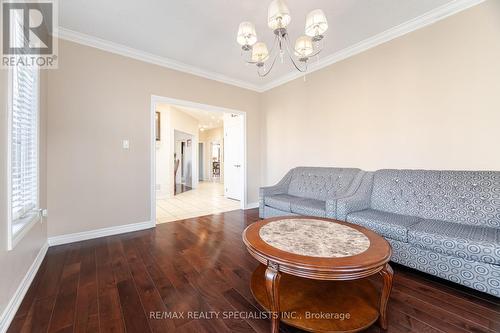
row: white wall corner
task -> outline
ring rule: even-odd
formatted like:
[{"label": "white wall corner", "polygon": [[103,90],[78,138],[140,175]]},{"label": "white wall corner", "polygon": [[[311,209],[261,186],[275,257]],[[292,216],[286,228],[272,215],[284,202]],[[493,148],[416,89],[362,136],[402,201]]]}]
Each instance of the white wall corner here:
[{"label": "white wall corner", "polygon": [[126,233],[131,232],[143,230],[155,227],[155,223],[151,221],[137,223],[98,229],[76,233],[62,235],[50,237],[48,238],[48,242],[49,246],[54,246],[66,244],[81,241],[103,237]]},{"label": "white wall corner", "polygon": [[28,290],[41,265],[49,247],[48,243],[45,243],[41,248],[33,262],[24,277],[21,281],[17,289],[14,294],[11,298],[0,318],[0,333],[6,332],[10,325]]}]

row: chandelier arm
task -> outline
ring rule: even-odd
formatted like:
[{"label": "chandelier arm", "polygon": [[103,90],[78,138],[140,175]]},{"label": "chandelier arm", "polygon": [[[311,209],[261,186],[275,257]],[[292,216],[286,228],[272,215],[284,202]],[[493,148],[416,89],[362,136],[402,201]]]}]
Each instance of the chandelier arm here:
[{"label": "chandelier arm", "polygon": [[296,62],[290,50],[290,46],[289,41],[287,36],[284,37],[285,42],[286,50],[289,57],[292,63],[297,70],[304,73],[307,71],[307,64],[304,69],[301,69],[299,65]]},{"label": "chandelier arm", "polygon": [[[279,43],[279,39],[276,35],[273,42],[273,47],[272,45],[271,49],[268,54],[268,59],[267,57],[266,61],[270,59],[277,48],[277,47]],[[263,77],[267,75],[272,69],[275,63],[277,57],[279,53],[277,53],[274,57],[274,58],[269,69],[264,75],[260,75],[259,71],[258,70],[259,76]]]},{"label": "chandelier arm", "polygon": [[257,72],[259,76],[260,77],[264,77],[268,75],[271,71],[273,68],[277,58],[278,58],[278,54],[276,54],[271,64],[271,65],[267,71],[265,71],[262,75],[260,71],[259,72],[260,67],[257,71]]},{"label": "chandelier arm", "polygon": [[318,50],[310,55],[309,54],[308,58],[312,58],[316,56],[321,53],[322,49],[320,49]]},{"label": "chandelier arm", "polygon": [[312,58],[316,56],[321,53],[324,48],[324,41],[322,40],[317,44],[317,48],[315,52],[313,52],[310,56],[309,54],[309,58]]},{"label": "chandelier arm", "polygon": [[296,62],[291,55],[287,52],[291,61],[294,66],[299,72],[306,73],[307,71],[307,67],[306,65],[304,69],[301,69],[299,65],[298,66]]},{"label": "chandelier arm", "polygon": [[278,40],[278,36],[276,34],[275,36],[272,47],[271,48],[269,52],[269,56],[271,56],[271,55],[277,47],[278,43],[279,44]]}]

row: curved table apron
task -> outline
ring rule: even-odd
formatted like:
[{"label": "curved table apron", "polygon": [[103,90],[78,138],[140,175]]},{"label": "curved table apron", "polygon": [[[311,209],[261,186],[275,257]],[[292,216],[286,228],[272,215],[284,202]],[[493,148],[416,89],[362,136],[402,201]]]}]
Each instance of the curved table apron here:
[{"label": "curved table apron", "polygon": [[[380,327],[387,329],[386,306],[392,286],[393,271],[389,264],[391,249],[387,241],[368,229],[339,221],[312,217],[277,217],[257,222],[244,229],[243,240],[250,254],[261,263],[252,276],[251,287],[254,297],[262,307],[272,313],[272,332],[278,333],[280,321],[307,331],[316,332],[354,332],[367,328],[379,319]],[[370,280],[365,278],[379,273],[383,279],[382,290],[379,297],[377,289]]]}]

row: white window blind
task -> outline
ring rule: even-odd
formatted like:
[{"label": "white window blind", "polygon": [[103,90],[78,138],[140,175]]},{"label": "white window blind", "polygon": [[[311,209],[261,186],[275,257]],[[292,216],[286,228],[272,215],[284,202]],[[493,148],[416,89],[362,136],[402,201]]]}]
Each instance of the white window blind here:
[{"label": "white window blind", "polygon": [[[11,222],[13,235],[21,230],[23,226],[38,216],[37,207],[38,209],[38,121],[39,115],[38,92],[39,69],[34,67],[17,66],[11,69],[10,108],[10,176]],[[19,22],[13,22],[12,35],[21,46],[24,38]]]}]

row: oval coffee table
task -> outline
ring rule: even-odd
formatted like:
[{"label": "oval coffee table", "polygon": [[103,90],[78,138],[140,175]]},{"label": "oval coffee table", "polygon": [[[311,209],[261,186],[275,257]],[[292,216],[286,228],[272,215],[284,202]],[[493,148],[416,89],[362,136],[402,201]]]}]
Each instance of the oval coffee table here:
[{"label": "oval coffee table", "polygon": [[[375,233],[362,227],[330,219],[294,216],[273,218],[260,221],[248,226],[243,233],[243,240],[250,254],[261,263],[252,275],[251,290],[256,300],[265,309],[271,312],[272,332],[278,333],[280,321],[301,329],[312,332],[354,332],[367,328],[379,319],[380,327],[387,329],[386,306],[392,286],[393,270],[388,264],[391,254],[391,247],[387,241]],[[383,278],[383,286],[380,292],[368,277],[379,273]]]}]

